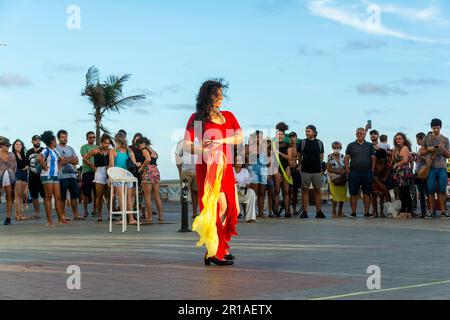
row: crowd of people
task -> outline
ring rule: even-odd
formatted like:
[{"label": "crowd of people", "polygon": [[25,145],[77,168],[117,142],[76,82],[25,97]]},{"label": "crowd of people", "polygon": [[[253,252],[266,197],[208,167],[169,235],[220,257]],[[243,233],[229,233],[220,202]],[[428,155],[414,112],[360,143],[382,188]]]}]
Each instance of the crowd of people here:
[{"label": "crowd of people", "polygon": [[[6,194],[6,215],[4,226],[10,225],[12,221],[13,206],[15,221],[20,221],[32,219],[41,220],[40,197],[44,200],[44,204],[48,227],[55,226],[52,217],[52,209],[55,208],[59,224],[68,224],[70,220],[67,216],[67,206],[71,209],[74,220],[84,220],[89,217],[89,205],[92,204],[93,209],[92,216],[96,216],[99,222],[103,222],[103,204],[109,201],[110,188],[114,188],[114,208],[121,208],[123,194],[122,186],[108,181],[107,168],[116,167],[132,172],[139,181],[139,190],[133,189],[132,183],[128,187],[127,202],[128,208],[133,207],[133,197],[142,197],[142,219],[150,224],[153,220],[152,202],[156,205],[159,223],[164,221],[164,215],[160,192],[160,175],[157,164],[158,154],[151,146],[149,139],[138,133],[133,137],[131,146],[128,145],[126,130],[121,130],[113,137],[104,133],[99,140],[100,144],[96,144],[96,135],[93,131],[86,134],[87,143],[81,147],[80,154],[82,161],[81,165],[77,152],[68,144],[68,131],[59,130],[56,137],[52,131],[46,131],[42,134],[33,136],[31,140],[32,148],[26,150],[25,144],[19,139],[11,143],[7,137],[0,137],[0,191]],[[30,196],[34,209],[34,215],[30,218],[25,215],[23,209]],[[134,215],[129,215],[128,223],[137,224]],[[84,214],[79,214],[79,203],[83,203]]]},{"label": "crowd of people", "polygon": [[[327,218],[322,210],[324,185],[332,200],[332,218],[346,218],[344,204],[350,202],[349,218],[357,218],[357,201],[362,198],[365,218],[383,218],[387,216],[386,205],[396,201],[401,203],[398,217],[405,218],[419,217],[429,219],[438,216],[450,219],[450,214],[446,211],[447,161],[450,157],[449,139],[441,134],[442,120],[432,119],[429,133],[420,132],[415,136],[419,151],[413,152],[411,143],[405,134],[400,132],[394,136],[392,147],[388,142],[388,137],[368,127],[356,129],[356,140],[347,145],[344,152],[344,144],[338,140],[331,143],[332,153],[325,157],[325,145],[318,137],[318,130],[313,124],[306,127],[305,138],[301,139],[295,132],[288,133],[290,127],[284,122],[277,124],[275,138],[267,137],[259,129],[248,137],[248,143],[235,147],[234,170],[236,183],[237,199],[244,209],[241,215],[246,222],[253,223],[259,218],[274,218],[298,216],[302,219],[310,218],[309,206],[315,206],[315,216],[318,220]],[[15,221],[29,220],[23,209],[29,197],[34,207],[33,219],[41,219],[40,196],[43,200],[48,226],[53,226],[52,207],[56,209],[59,224],[68,224],[67,209],[71,209],[74,220],[85,220],[89,215],[89,204],[94,208],[92,213],[99,222],[103,221],[103,206],[108,202],[110,189],[113,188],[116,200],[113,206],[121,208],[123,195],[120,184],[109,185],[107,171],[108,167],[118,167],[130,171],[138,178],[140,187],[138,191],[129,186],[126,202],[130,209],[133,205],[135,197],[142,197],[142,220],[152,223],[154,213],[152,209],[154,202],[160,223],[165,220],[160,192],[160,174],[157,163],[159,154],[152,148],[149,139],[138,133],[133,137],[130,147],[127,141],[127,133],[121,129],[113,138],[106,133],[101,136],[99,145],[96,144],[96,135],[93,131],[86,134],[87,143],[80,148],[81,163],[76,151],[68,143],[68,132],[60,129],[56,136],[50,130],[31,138],[32,147],[27,150],[24,143],[18,139],[11,144],[9,139],[0,136],[0,174],[1,190],[6,194],[6,218],[3,225],[10,225],[14,208]],[[196,171],[197,156],[186,152],[183,139],[177,145],[175,156],[181,182],[189,186],[192,201],[193,219],[198,215],[199,204]],[[136,224],[136,217],[129,214],[128,223]],[[77,211],[81,202],[84,213]],[[368,133],[371,141],[365,141]]]},{"label": "crowd of people", "polygon": [[[450,156],[449,140],[441,134],[442,120],[433,119],[430,126],[431,130],[426,134],[421,132],[416,135],[416,141],[419,147],[418,152],[413,152],[412,144],[405,134],[400,132],[395,135],[392,147],[388,142],[388,135],[382,135],[368,126],[356,129],[356,139],[345,147],[341,141],[331,142],[332,153],[325,157],[325,145],[318,137],[318,129],[312,125],[306,127],[304,139],[300,139],[295,132],[288,133],[289,127],[284,121],[276,125],[276,138],[266,137],[259,129],[248,137],[248,143],[235,148],[234,168],[237,187],[238,199],[244,208],[242,215],[246,222],[253,223],[259,218],[281,218],[284,211],[284,219],[298,216],[302,219],[310,218],[309,209],[311,203],[316,207],[316,219],[326,219],[322,209],[324,188],[330,194],[332,205],[332,218],[348,217],[344,214],[344,204],[349,201],[350,205],[349,219],[357,218],[357,201],[362,198],[365,219],[384,218],[390,215],[397,218],[423,218],[430,219],[437,216],[450,219],[450,214],[446,211],[447,167],[447,160]],[[189,185],[192,193],[194,218],[198,207],[195,171],[196,156],[187,153],[183,148],[183,141],[179,142],[176,153],[177,163],[181,180],[185,180]],[[399,205],[396,214],[388,212],[387,208],[393,207],[393,202]],[[371,139],[366,142],[367,134]],[[299,207],[300,194],[302,202]]]}]

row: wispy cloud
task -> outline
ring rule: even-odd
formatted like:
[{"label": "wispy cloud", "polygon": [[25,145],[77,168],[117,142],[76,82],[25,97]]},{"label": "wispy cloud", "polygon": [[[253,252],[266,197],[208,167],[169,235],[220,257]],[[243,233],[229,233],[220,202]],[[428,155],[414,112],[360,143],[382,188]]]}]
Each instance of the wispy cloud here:
[{"label": "wispy cloud", "polygon": [[430,78],[414,78],[416,79],[410,78],[407,78],[400,80],[400,82],[407,86],[411,86],[426,87],[440,87],[449,85],[448,81],[442,79]]},{"label": "wispy cloud", "polygon": [[388,108],[390,109],[373,108],[369,108],[371,109],[364,109],[363,111],[366,115],[370,116],[377,115],[383,115],[388,113],[391,112],[392,109]]},{"label": "wispy cloud", "polygon": [[139,108],[134,108],[132,109],[134,113],[141,115],[149,115],[151,113],[149,109],[143,108],[137,107]]},{"label": "wispy cloud", "polygon": [[185,111],[187,110],[194,111],[195,109],[196,108],[192,105],[188,104],[169,104],[164,107],[168,110],[176,110],[174,111],[181,110]]},{"label": "wispy cloud", "polygon": [[362,83],[356,86],[356,92],[360,95],[376,95],[380,96],[405,95],[416,92],[419,92],[427,88],[431,88],[449,86],[449,81],[443,79],[431,78],[404,78],[400,80],[394,81],[389,84],[382,85],[370,82]]},{"label": "wispy cloud", "polygon": [[77,65],[66,63],[60,64],[48,63],[46,66],[47,71],[52,72],[67,72],[65,73],[79,72],[84,71],[85,69],[88,70],[84,67],[79,65]]},{"label": "wispy cloud", "polygon": [[326,52],[320,49],[312,48],[304,45],[300,45],[298,48],[298,53],[299,55],[308,56],[322,56],[326,55]]},{"label": "wispy cloud", "polygon": [[181,88],[181,86],[180,85],[172,84],[173,85],[168,85],[163,87],[162,90],[167,93],[174,95],[180,92]]},{"label": "wispy cloud", "polygon": [[368,5],[376,5],[380,7],[382,13],[388,13],[397,15],[405,19],[415,22],[433,23],[437,23],[443,25],[449,25],[449,21],[443,17],[440,7],[436,5],[431,5],[425,8],[420,9],[398,5],[388,4],[380,4],[365,0],[362,2]]},{"label": "wispy cloud", "polygon": [[364,17],[362,13],[356,10],[357,6],[347,7],[339,7],[335,5],[335,1],[331,0],[307,0],[307,6],[311,14],[317,16],[334,21],[341,24],[367,33],[387,36],[410,41],[429,43],[449,43],[449,40],[433,39],[432,38],[420,37],[397,30],[386,27],[380,24],[378,27],[371,26],[367,21],[368,16]]},{"label": "wispy cloud", "polygon": [[15,87],[26,87],[32,85],[32,82],[28,79],[18,74],[8,73],[4,73],[0,75],[0,87],[4,87],[8,88]]},{"label": "wispy cloud", "polygon": [[365,41],[350,41],[346,44],[345,49],[348,50],[355,50],[353,51],[366,50],[377,49],[388,46],[386,42],[381,40],[369,40]]},{"label": "wispy cloud", "polygon": [[363,84],[359,84],[356,88],[356,92],[360,95],[371,95],[386,96],[399,95],[403,96],[409,94],[409,92],[405,90],[398,86],[382,85],[380,85],[372,83],[361,83]]}]

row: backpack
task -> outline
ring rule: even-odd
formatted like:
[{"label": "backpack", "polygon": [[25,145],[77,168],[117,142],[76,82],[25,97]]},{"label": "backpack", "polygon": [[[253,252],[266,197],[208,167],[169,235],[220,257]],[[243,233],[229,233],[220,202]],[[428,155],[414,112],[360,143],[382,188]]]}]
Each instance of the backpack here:
[{"label": "backpack", "polygon": [[[39,155],[36,156],[35,161],[38,163],[35,166],[35,173],[39,175],[40,175],[43,169],[42,165],[39,163],[38,159]],[[49,151],[45,158],[44,159],[44,163],[46,163],[48,159],[49,155],[50,157],[50,152],[49,148],[46,148],[42,150],[44,153],[47,149]]]},{"label": "backpack", "polygon": [[[304,150],[306,146],[307,139],[303,139],[301,142],[300,148],[300,152],[302,156],[303,159],[304,156]],[[321,140],[317,139],[315,140],[317,141],[319,145],[319,149],[323,150],[324,148],[323,142]]]}]

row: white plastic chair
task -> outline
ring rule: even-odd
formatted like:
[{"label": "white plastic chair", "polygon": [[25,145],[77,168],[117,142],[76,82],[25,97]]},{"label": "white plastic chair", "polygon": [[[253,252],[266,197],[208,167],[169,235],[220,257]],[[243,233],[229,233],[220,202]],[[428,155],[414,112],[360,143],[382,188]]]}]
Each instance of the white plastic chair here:
[{"label": "white plastic chair", "polygon": [[[121,168],[113,167],[106,170],[111,183],[110,205],[109,216],[109,232],[112,233],[112,219],[113,215],[122,215],[122,231],[124,234],[127,230],[127,214],[137,214],[137,231],[140,232],[140,224],[139,201],[139,190],[138,179],[128,171]],[[129,211],[126,210],[127,206],[127,200],[128,186],[129,182],[135,184],[136,190],[136,211],[133,210]],[[120,183],[122,188],[122,206],[120,211],[113,211],[114,197],[114,183]]]}]

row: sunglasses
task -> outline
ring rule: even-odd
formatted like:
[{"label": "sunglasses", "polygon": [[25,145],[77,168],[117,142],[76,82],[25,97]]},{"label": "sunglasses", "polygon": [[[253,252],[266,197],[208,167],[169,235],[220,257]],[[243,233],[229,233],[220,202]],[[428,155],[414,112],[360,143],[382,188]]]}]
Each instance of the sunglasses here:
[{"label": "sunglasses", "polygon": [[89,136],[91,137],[88,137],[88,139],[95,139],[97,137],[93,136]]}]

